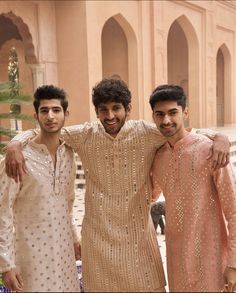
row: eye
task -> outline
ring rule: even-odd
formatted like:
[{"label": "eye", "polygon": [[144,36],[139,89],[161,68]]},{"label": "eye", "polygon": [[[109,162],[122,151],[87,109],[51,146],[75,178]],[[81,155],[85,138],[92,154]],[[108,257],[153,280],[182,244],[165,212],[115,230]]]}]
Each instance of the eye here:
[{"label": "eye", "polygon": [[115,106],[113,109],[113,111],[118,111],[123,107],[119,106]]},{"label": "eye", "polygon": [[48,113],[48,110],[46,109],[42,109],[41,108],[40,113],[44,114]]},{"label": "eye", "polygon": [[99,108],[98,111],[104,113],[107,111],[105,108]]},{"label": "eye", "polygon": [[179,112],[177,111],[173,111],[168,114],[171,116],[173,116],[177,114]]},{"label": "eye", "polygon": [[55,108],[57,109],[53,109],[53,112],[57,113],[61,112],[61,108]]},{"label": "eye", "polygon": [[158,112],[156,112],[155,115],[157,117],[163,117],[164,115],[164,113]]}]

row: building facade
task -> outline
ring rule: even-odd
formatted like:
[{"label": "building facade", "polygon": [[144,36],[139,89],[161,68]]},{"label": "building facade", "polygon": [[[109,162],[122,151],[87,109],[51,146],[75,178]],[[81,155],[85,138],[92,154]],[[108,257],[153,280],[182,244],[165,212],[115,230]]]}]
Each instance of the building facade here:
[{"label": "building facade", "polygon": [[[150,94],[156,86],[165,83],[174,83],[183,86],[188,95],[190,115],[188,124],[194,127],[213,127],[236,124],[236,1],[145,1],[84,1],[0,1],[0,81],[6,81],[9,52],[13,45],[18,51],[20,79],[24,92],[32,94],[39,85],[46,84],[53,84],[64,88],[68,94],[69,101],[70,117],[67,124],[75,124],[95,120],[96,116],[91,100],[92,87],[104,77],[121,78],[127,82],[132,93],[132,118],[152,120],[150,107],[148,102]],[[24,111],[31,114],[34,109],[25,107]],[[28,124],[23,121],[23,128],[27,128]]]}]

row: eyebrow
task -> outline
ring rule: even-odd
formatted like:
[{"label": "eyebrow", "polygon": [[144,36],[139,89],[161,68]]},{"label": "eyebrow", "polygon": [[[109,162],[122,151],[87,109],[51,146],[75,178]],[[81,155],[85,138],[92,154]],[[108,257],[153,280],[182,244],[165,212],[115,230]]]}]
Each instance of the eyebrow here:
[{"label": "eyebrow", "polygon": [[[169,113],[177,110],[177,111],[180,109],[176,108],[173,108],[167,111],[167,113]],[[153,113],[166,113],[163,111],[157,110]]]},{"label": "eyebrow", "polygon": [[49,107],[43,106],[38,108],[40,109],[38,110],[43,110],[56,109],[62,109],[62,107],[61,106],[57,106]]}]

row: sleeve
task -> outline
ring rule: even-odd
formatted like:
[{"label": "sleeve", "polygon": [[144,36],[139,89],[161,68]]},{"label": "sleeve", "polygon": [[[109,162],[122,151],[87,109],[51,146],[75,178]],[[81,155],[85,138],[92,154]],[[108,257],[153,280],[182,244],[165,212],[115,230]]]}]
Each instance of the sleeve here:
[{"label": "sleeve", "polygon": [[206,129],[202,128],[204,129],[198,129],[192,128],[191,131],[191,133],[194,133],[203,135],[207,137],[212,140],[216,139],[215,138],[215,136],[218,132],[215,131],[211,129],[205,128]]},{"label": "sleeve", "polygon": [[[69,145],[75,150],[77,150],[79,145],[81,144],[86,137],[86,136],[88,132],[90,128],[91,130],[91,123],[84,123],[84,124],[68,126],[69,127],[63,127],[61,133],[61,138]],[[28,141],[28,140],[38,134],[40,130],[38,129],[31,129],[18,134],[11,140],[14,141],[20,141],[24,146]]]},{"label": "sleeve", "polygon": [[1,229],[0,236],[0,273],[6,272],[15,267],[15,260],[14,241],[13,230],[14,232],[13,219],[13,206],[16,198],[19,191],[19,185],[12,179],[8,178],[5,172],[5,161],[3,160],[0,164],[0,225]]},{"label": "sleeve", "polygon": [[61,135],[62,139],[69,145],[70,145],[73,150],[77,151],[79,146],[85,139],[88,133],[89,129],[91,129],[91,124],[89,123],[83,123],[85,124],[74,125],[62,128]]},{"label": "sleeve", "polygon": [[162,190],[158,183],[158,179],[157,181],[158,176],[157,173],[158,171],[156,167],[157,165],[156,160],[154,159],[150,174],[150,176],[152,187],[152,199],[151,197],[152,202],[158,201],[157,200],[160,196],[162,192]]},{"label": "sleeve", "polygon": [[74,243],[78,242],[79,241],[80,243],[80,239],[79,234],[76,227],[76,223],[74,214],[74,210],[75,192],[75,187],[76,169],[76,165],[75,158],[73,155],[73,165],[71,174],[71,178],[69,188],[68,202],[70,218],[71,222],[71,226],[73,237]]},{"label": "sleeve", "polygon": [[39,133],[39,129],[30,129],[32,130],[28,130],[20,133],[15,136],[11,141],[20,141],[23,145],[27,144],[28,140],[34,137]]},{"label": "sleeve", "polygon": [[220,169],[214,172],[213,175],[214,180],[218,193],[222,208],[227,223],[228,233],[228,266],[231,267],[236,268],[236,179],[234,173],[232,169],[233,168],[230,163],[228,166]]},{"label": "sleeve", "polygon": [[143,124],[145,128],[147,133],[146,133],[149,138],[150,141],[155,142],[155,145],[157,149],[158,149],[164,145],[167,141],[165,137],[163,136],[154,123],[148,122],[143,120]]}]

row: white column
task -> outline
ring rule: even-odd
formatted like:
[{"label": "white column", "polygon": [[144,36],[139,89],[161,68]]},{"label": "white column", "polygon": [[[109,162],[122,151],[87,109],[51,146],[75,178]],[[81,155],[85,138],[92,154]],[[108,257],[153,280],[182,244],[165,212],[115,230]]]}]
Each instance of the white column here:
[{"label": "white column", "polygon": [[44,84],[45,82],[45,69],[44,65],[40,64],[33,64],[35,65],[30,65],[32,71],[33,77],[33,81],[34,91],[40,86]]}]

